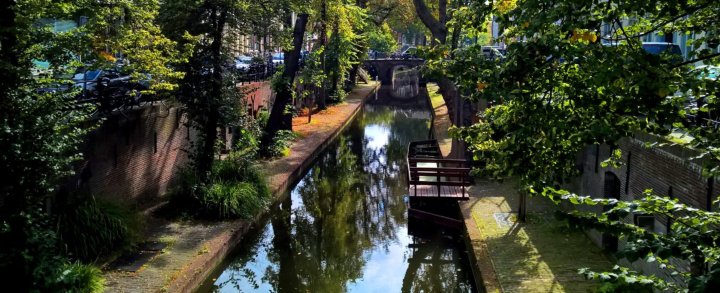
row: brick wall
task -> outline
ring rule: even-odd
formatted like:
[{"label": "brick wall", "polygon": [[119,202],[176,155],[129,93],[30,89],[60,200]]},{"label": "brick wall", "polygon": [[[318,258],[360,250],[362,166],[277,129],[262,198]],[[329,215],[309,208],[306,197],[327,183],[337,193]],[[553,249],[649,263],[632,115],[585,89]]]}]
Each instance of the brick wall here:
[{"label": "brick wall", "polygon": [[[97,197],[133,202],[142,205],[154,203],[167,192],[177,178],[178,170],[188,162],[195,131],[187,126],[187,115],[175,108],[170,108],[156,103],[134,111],[129,111],[124,114],[117,113],[107,118],[98,129],[94,130],[89,136],[83,151],[86,159],[77,166],[77,175],[69,179],[67,185],[68,190],[79,189],[91,192]],[[271,94],[269,82],[257,82],[240,86],[246,87],[246,98],[250,105],[254,105],[256,111],[260,105],[265,106]],[[231,134],[228,129],[221,129],[221,134],[225,136],[225,141],[229,142]]]},{"label": "brick wall", "polygon": [[177,175],[177,170],[187,162],[191,139],[194,131],[186,126],[187,117],[175,108],[170,108],[160,105],[152,105],[123,115],[119,113],[107,118],[100,127],[89,135],[84,152],[86,160],[78,167],[77,187],[83,188],[98,197],[126,200],[130,199],[141,204],[153,201],[165,193]]},{"label": "brick wall", "polygon": [[[716,199],[720,189],[717,177],[711,180],[702,176],[702,162],[692,158],[698,154],[689,149],[678,146],[665,146],[647,147],[645,143],[666,142],[661,138],[646,134],[637,134],[635,138],[627,138],[620,141],[618,147],[622,152],[622,160],[624,164],[618,168],[612,167],[603,168],[600,163],[611,155],[611,148],[605,145],[587,147],[580,156],[579,166],[582,170],[582,177],[574,184],[573,191],[581,194],[596,197],[607,197],[606,179],[611,181],[614,175],[620,181],[620,199],[625,200],[640,199],[645,189],[651,189],[657,194],[677,198],[680,202],[690,206],[702,209],[710,209],[710,201]],[[648,264],[641,261],[632,265],[636,270],[667,276],[665,271],[659,271],[655,264]],[[667,229],[667,217],[656,216],[652,219],[654,232],[665,233]],[[587,233],[597,245],[602,246],[602,235],[596,231],[591,231]],[[635,217],[631,215],[624,220],[629,223],[635,223]],[[684,266],[688,265],[677,261],[677,265]],[[621,240],[618,247],[622,248],[623,244]],[[597,213],[601,210],[594,208]]]},{"label": "brick wall", "polygon": [[252,82],[242,83],[238,85],[241,90],[247,92],[245,97],[248,107],[248,108],[252,107],[253,111],[257,111],[262,108],[267,109],[272,98],[272,91],[271,86],[269,81],[262,81],[258,82]]}]

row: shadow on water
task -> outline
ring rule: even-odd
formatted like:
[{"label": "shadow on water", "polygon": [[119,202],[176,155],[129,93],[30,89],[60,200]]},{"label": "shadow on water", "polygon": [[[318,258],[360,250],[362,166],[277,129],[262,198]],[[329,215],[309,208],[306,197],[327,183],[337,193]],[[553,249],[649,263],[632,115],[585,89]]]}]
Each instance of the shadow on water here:
[{"label": "shadow on water", "polygon": [[405,152],[409,141],[426,139],[430,125],[430,114],[426,110],[410,109],[371,103],[366,105],[363,113],[314,164],[279,205],[272,209],[268,220],[259,226],[253,235],[249,235],[222,267],[202,285],[201,292],[388,292],[475,292],[474,283],[461,237],[449,234],[425,224],[408,223],[407,213]]},{"label": "shadow on water", "polygon": [[427,111],[430,107],[427,95],[427,91],[422,88],[418,91],[417,95],[404,98],[396,98],[392,96],[393,90],[392,86],[388,85],[383,85],[378,90],[376,95],[370,98],[367,103],[371,105],[395,107],[397,109],[402,109],[403,111],[412,110],[421,113],[428,113]]}]

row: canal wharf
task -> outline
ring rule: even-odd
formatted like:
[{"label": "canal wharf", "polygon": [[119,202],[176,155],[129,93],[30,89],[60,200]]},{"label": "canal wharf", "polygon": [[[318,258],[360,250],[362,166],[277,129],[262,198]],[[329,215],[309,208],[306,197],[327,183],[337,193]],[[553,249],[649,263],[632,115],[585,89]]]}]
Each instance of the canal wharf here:
[{"label": "canal wharf", "polygon": [[408,147],[407,165],[408,175],[408,182],[407,180],[408,193],[410,197],[432,197],[459,200],[468,200],[467,188],[473,184],[470,175],[470,169],[466,160],[454,159],[444,159],[440,153],[438,144],[436,140],[426,140],[411,142]]},{"label": "canal wharf", "polygon": [[467,188],[473,184],[467,160],[453,159],[443,159],[437,140],[412,141],[408,146],[407,156],[406,160],[407,164],[408,213],[410,217],[434,223],[445,227],[456,228],[464,227],[458,213],[457,202],[469,199]]}]

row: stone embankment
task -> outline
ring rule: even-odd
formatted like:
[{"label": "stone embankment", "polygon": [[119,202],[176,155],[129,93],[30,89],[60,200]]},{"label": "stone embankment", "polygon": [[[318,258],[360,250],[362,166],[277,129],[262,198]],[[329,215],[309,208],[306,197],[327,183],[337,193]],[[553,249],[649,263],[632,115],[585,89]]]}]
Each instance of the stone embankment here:
[{"label": "stone embankment", "polygon": [[[266,216],[266,211],[249,220],[237,220],[217,222],[183,221],[169,221],[152,217],[146,225],[150,226],[152,231],[146,240],[167,244],[160,254],[154,257],[135,272],[109,271],[105,273],[107,291],[114,292],[193,292],[223,260],[253,227],[257,223]],[[293,129],[301,135],[290,147],[290,154],[282,158],[262,163],[271,190],[276,201],[283,197],[288,189],[302,174],[313,161],[350,123],[361,110],[365,100],[377,90],[378,83],[372,83],[365,85],[359,85],[351,92],[343,103],[331,107],[312,116],[312,122],[308,123],[306,117],[299,117],[293,120]]]}]

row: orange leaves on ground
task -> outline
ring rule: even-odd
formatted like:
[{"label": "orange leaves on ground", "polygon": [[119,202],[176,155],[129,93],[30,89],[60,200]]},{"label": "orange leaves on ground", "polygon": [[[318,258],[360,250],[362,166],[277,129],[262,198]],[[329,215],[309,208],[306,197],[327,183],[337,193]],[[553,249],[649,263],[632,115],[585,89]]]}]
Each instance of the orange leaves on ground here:
[{"label": "orange leaves on ground", "polygon": [[307,109],[302,110],[299,116],[293,118],[292,123],[293,127],[293,131],[302,136],[310,135],[311,134],[319,129],[330,128],[337,127],[346,116],[347,106],[346,104],[341,104],[337,105],[334,105],[324,110],[313,113],[310,124],[308,122]]}]

